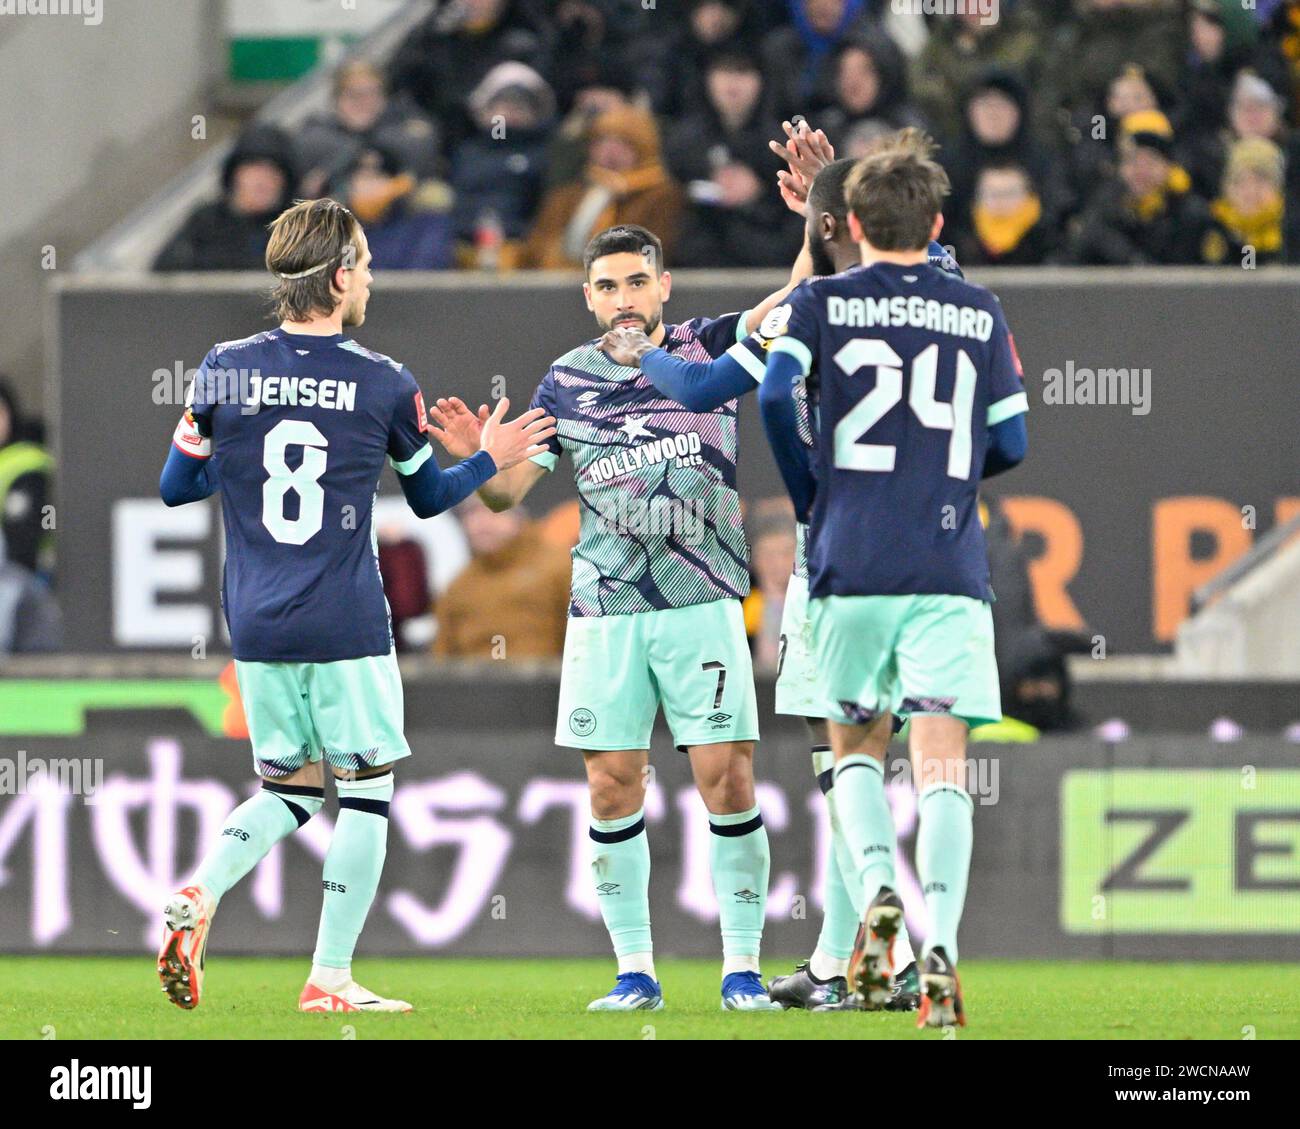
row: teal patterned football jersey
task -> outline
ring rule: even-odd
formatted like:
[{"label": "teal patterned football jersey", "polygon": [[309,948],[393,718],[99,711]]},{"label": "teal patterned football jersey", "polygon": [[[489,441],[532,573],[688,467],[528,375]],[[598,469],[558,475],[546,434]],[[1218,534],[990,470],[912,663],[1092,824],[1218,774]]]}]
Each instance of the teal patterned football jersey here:
[{"label": "teal patterned football jersey", "polygon": [[[529,406],[542,407],[557,418],[557,434],[535,461],[551,470],[566,452],[572,460],[581,513],[580,538],[573,552],[570,614],[574,616],[622,615],[746,597],[750,589],[749,561],[736,482],[738,448],[737,403],[734,399],[712,411],[694,412],[659,393],[639,369],[614,364],[594,339],[556,359],[541,382]],[[708,361],[745,339],[743,313],[667,326],[663,348],[690,361]]]}]

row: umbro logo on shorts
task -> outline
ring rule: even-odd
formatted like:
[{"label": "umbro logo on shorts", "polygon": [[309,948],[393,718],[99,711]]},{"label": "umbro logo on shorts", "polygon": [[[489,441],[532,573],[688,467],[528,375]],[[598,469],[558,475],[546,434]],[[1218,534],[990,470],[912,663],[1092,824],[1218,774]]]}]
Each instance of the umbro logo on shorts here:
[{"label": "umbro logo on shorts", "polygon": [[707,720],[714,723],[715,728],[720,728],[732,719],[733,715],[723,712],[719,712],[710,716]]},{"label": "umbro logo on shorts", "polygon": [[606,896],[618,892],[621,888],[619,883],[606,882],[598,885],[596,889],[599,895]]}]

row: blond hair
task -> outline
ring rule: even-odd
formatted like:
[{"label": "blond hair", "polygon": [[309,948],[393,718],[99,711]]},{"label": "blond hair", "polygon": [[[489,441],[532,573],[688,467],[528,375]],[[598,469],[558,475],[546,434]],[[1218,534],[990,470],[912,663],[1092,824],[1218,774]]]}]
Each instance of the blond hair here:
[{"label": "blond hair", "polygon": [[330,316],[341,300],[332,289],[336,270],[355,268],[360,252],[361,228],[353,214],[334,199],[299,200],[270,223],[270,235],[265,258],[267,268],[278,277],[271,294],[275,316],[282,321],[300,322],[310,320],[313,315]]}]

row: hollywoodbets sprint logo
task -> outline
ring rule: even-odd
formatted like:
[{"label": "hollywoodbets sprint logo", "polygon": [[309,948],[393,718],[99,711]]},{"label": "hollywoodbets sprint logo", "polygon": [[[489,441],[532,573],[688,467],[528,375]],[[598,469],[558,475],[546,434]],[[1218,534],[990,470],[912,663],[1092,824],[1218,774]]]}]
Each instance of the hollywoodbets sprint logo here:
[{"label": "hollywoodbets sprint logo", "polygon": [[646,417],[629,416],[620,431],[627,435],[629,441],[644,437],[649,440],[594,460],[586,469],[586,480],[597,485],[648,467],[673,461],[678,468],[703,465],[702,442],[698,432],[689,432],[655,439],[645,424]]}]

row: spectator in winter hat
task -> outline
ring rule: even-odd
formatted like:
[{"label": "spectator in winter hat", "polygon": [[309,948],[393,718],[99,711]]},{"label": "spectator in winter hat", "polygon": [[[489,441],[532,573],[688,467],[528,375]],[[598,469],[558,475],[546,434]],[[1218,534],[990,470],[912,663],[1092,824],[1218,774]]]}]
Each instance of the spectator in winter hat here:
[{"label": "spectator in winter hat", "polygon": [[484,224],[497,224],[502,241],[502,268],[514,264],[542,200],[547,169],[547,154],[556,101],[549,86],[539,73],[522,63],[505,62],[490,71],[468,101],[478,132],[458,147],[454,156],[452,183],[456,199],[454,214],[456,237],[463,251],[474,244]]},{"label": "spectator in winter hat", "polygon": [[1211,203],[1211,211],[1216,221],[1218,240],[1211,242],[1208,260],[1242,265],[1247,249],[1252,250],[1254,262],[1259,265],[1281,261],[1283,249],[1284,185],[1284,163],[1282,151],[1276,144],[1263,138],[1244,138],[1234,143],[1229,151],[1221,195]]},{"label": "spectator in winter hat", "polygon": [[222,194],[218,200],[196,208],[155,259],[155,271],[264,270],[269,223],[291,203],[298,177],[290,137],[277,127],[258,126],[243,135],[226,158],[221,173]]},{"label": "spectator in winter hat", "polygon": [[343,200],[365,228],[374,270],[448,269],[453,266],[453,241],[450,215],[451,197],[446,185],[435,181],[420,182],[402,166],[399,155],[379,145],[363,150],[331,187],[335,195]]},{"label": "spectator in winter hat", "polygon": [[632,224],[647,227],[660,238],[669,257],[675,249],[684,207],[684,194],[663,165],[658,129],[651,113],[631,106],[603,113],[592,125],[586,166],[582,181],[553,189],[544,200],[525,249],[523,265],[553,269],[581,267],[584,248],[594,234],[616,224]]},{"label": "spectator in winter hat", "polygon": [[1211,225],[1208,205],[1192,191],[1189,174],[1173,160],[1174,134],[1167,117],[1157,111],[1140,111],[1122,119],[1118,146],[1119,164],[1117,175],[1103,182],[1085,210],[1074,239],[1073,258],[1080,263],[1102,265],[1189,264],[1204,262],[1204,241]]},{"label": "spectator in winter hat", "polygon": [[340,66],[333,79],[333,104],[329,111],[309,116],[296,133],[295,144],[299,165],[304,171],[302,194],[310,198],[318,196],[325,185],[355,160],[361,149],[377,144],[398,154],[403,166],[420,180],[438,175],[440,136],[433,122],[403,96],[389,98],[384,75],[373,63],[359,59]]}]

